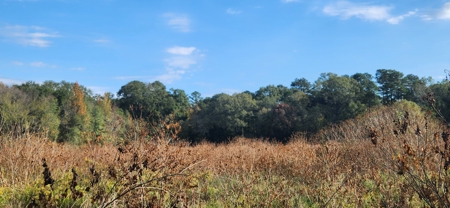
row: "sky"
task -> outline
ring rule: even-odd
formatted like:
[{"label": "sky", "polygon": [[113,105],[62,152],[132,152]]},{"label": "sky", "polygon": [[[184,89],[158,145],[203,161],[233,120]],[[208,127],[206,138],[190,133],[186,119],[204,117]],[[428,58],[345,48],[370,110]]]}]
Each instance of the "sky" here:
[{"label": "sky", "polygon": [[366,72],[375,75],[377,69],[391,69],[421,77],[431,77],[436,81],[441,81],[445,76],[444,69],[450,69],[450,1],[434,0],[361,1],[309,0],[158,0],[147,1],[126,0],[0,0],[0,82],[10,85],[31,81],[41,83],[47,80],[76,82],[90,89],[96,94],[107,92],[115,94],[130,81],[137,80],[147,83],[161,81],[167,88],[182,89],[189,94],[198,90],[205,98],[220,93],[236,93],[248,90],[254,92],[266,85],[280,85],[288,86],[297,78],[305,78],[311,82],[317,80],[321,73],[331,72],[340,75],[349,75]]}]

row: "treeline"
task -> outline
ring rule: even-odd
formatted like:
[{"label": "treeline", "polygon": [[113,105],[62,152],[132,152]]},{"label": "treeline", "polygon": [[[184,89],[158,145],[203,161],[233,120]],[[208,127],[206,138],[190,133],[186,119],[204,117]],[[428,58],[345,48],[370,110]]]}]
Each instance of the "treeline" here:
[{"label": "treeline", "polygon": [[333,73],[323,73],[313,84],[303,78],[295,79],[289,87],[281,85],[268,85],[254,92],[247,91],[230,95],[224,93],[204,98],[197,91],[188,96],[182,89],[167,89],[161,82],[145,83],[138,81],[133,81],[121,87],[115,98],[109,92],[102,95],[95,95],[88,89],[76,83],[46,81],[41,84],[30,82],[19,85],[7,86],[0,83],[0,135],[16,138],[28,134],[39,134],[55,141],[79,143],[113,141],[142,138],[152,138],[157,132],[166,131],[168,137],[173,134],[192,142],[205,140],[213,142],[222,142],[237,136],[271,139],[282,142],[287,142],[293,133],[300,132],[313,134],[325,126],[356,117],[370,108],[380,105],[388,105],[402,99],[413,101],[423,106],[429,105],[421,98],[425,95],[433,95],[435,105],[446,119],[450,121],[450,96],[448,83],[444,81],[433,83],[431,78],[420,78],[413,74],[405,75],[395,70],[381,69],[376,71],[375,76],[367,73],[357,73],[350,76],[346,75],[340,76]]}]

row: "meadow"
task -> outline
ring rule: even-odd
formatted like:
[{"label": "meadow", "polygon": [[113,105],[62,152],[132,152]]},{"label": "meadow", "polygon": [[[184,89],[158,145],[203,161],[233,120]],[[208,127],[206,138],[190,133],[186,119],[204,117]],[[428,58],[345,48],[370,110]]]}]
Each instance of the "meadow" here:
[{"label": "meadow", "polygon": [[301,133],[294,134],[289,142],[285,144],[257,139],[236,137],[223,144],[203,142],[195,145],[175,139],[169,141],[163,138],[141,139],[118,143],[93,143],[80,145],[54,142],[40,135],[25,135],[20,139],[11,139],[4,135],[0,140],[0,207],[7,207],[446,207],[450,206],[448,167],[450,163],[450,145],[448,128],[428,111],[422,109],[412,102],[402,101],[389,106],[377,107],[356,118],[328,127],[311,137]]}]

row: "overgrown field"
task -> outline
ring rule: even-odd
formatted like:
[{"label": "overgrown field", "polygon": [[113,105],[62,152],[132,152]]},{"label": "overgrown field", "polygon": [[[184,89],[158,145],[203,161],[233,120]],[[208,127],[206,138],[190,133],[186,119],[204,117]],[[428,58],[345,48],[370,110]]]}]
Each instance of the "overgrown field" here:
[{"label": "overgrown field", "polygon": [[373,110],[360,117],[323,130],[312,138],[304,138],[302,134],[294,135],[292,141],[286,144],[243,138],[236,138],[225,144],[202,143],[194,145],[182,142],[168,142],[162,139],[139,140],[117,144],[87,144],[83,146],[52,142],[47,139],[31,135],[19,141],[1,137],[0,156],[0,207],[192,207],[387,207],[448,207],[450,178],[447,171],[450,164],[450,145],[448,129],[411,102],[399,102],[390,107],[382,107]]}]

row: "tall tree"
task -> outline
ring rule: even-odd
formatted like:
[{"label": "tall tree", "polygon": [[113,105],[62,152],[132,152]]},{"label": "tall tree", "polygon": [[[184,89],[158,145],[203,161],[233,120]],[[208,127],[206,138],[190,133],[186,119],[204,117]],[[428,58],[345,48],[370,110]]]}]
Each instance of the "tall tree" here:
[{"label": "tall tree", "polygon": [[405,99],[421,104],[423,103],[422,96],[426,94],[427,92],[428,85],[432,82],[432,78],[430,77],[419,78],[418,76],[410,74],[409,74],[403,78],[403,82],[406,89],[405,96],[404,94],[404,99]]},{"label": "tall tree", "polygon": [[135,117],[141,117],[153,122],[172,114],[176,116],[178,120],[183,119],[187,116],[189,105],[189,101],[187,96],[183,90],[175,89],[171,89],[170,92],[166,91],[166,87],[162,83],[158,81],[146,84],[139,81],[133,81],[123,86],[122,86],[118,93],[119,100],[117,101],[120,108],[131,113]]},{"label": "tall tree", "polygon": [[376,84],[373,80],[373,76],[371,74],[367,73],[357,73],[351,76],[351,77],[356,80],[359,84],[360,88],[360,92],[358,100],[365,105],[370,108],[376,106],[380,104],[380,100],[378,95],[376,94],[379,90],[378,86]]},{"label": "tall tree", "polygon": [[73,89],[72,106],[75,111],[77,115],[85,119],[87,119],[88,114],[87,111],[86,105],[84,101],[84,94],[79,85],[78,82],[75,82]]},{"label": "tall tree", "polygon": [[450,83],[447,81],[441,81],[443,82],[436,83],[430,86],[431,91],[434,95],[435,102],[434,104],[441,114],[444,117],[447,122],[450,122]]},{"label": "tall tree", "polygon": [[354,117],[365,110],[365,106],[358,100],[358,96],[362,93],[359,83],[354,79],[347,76],[339,76],[335,74],[331,73],[323,73],[320,77],[315,84],[315,88],[316,102],[321,106],[321,110],[327,122],[333,123]]},{"label": "tall tree", "polygon": [[307,80],[304,78],[299,78],[301,79],[296,78],[291,84],[291,87],[295,89],[297,89],[303,92],[308,93],[309,93],[311,87],[311,83]]},{"label": "tall tree", "polygon": [[118,94],[118,106],[125,111],[129,111],[135,117],[147,117],[150,113],[148,107],[148,99],[151,93],[150,89],[146,85],[145,83],[138,81],[132,81],[121,87],[117,94]]},{"label": "tall tree", "polygon": [[256,102],[249,93],[241,93],[230,95],[222,93],[213,96],[212,98],[207,98],[202,101],[194,112],[190,119],[191,126],[193,130],[194,135],[207,137],[209,141],[220,142],[226,141],[226,139],[235,137],[236,136],[249,136],[252,132],[251,125],[254,120],[254,114],[257,108]]},{"label": "tall tree", "polygon": [[68,105],[65,110],[67,122],[66,125],[66,139],[73,142],[78,143],[84,143],[89,141],[90,137],[89,138],[90,128],[90,116],[88,113],[84,94],[78,82],[74,82],[71,96],[69,97],[69,101]]},{"label": "tall tree", "polygon": [[201,97],[201,93],[197,92],[199,91],[194,91],[194,93],[193,91],[189,97],[189,101],[192,106],[199,105],[197,104],[204,99]]},{"label": "tall tree", "polygon": [[167,113],[175,115],[177,121],[178,120],[184,120],[188,117],[190,102],[189,104],[189,99],[184,90],[176,89],[170,89],[169,95],[169,99],[172,104],[168,106],[166,106],[168,109]]},{"label": "tall tree", "polygon": [[382,98],[382,103],[385,104],[389,104],[401,99],[405,96],[406,92],[406,89],[404,85],[403,73],[400,72],[395,70],[389,69],[379,69],[376,73],[376,79],[377,81],[380,85],[380,91]]}]

